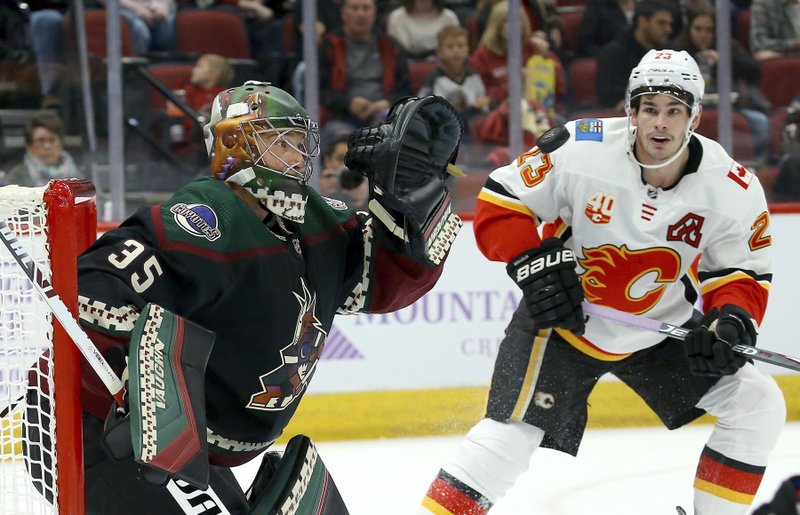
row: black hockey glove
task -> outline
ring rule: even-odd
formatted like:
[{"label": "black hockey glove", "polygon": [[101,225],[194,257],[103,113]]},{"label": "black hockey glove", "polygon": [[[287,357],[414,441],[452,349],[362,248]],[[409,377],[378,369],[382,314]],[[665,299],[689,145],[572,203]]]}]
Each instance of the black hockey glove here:
[{"label": "black hockey glove", "polygon": [[530,249],[517,256],[508,263],[507,272],[523,291],[523,300],[527,305],[534,321],[538,328],[558,327],[569,330],[577,335],[583,335],[585,328],[584,314],[581,306],[584,296],[580,280],[575,270],[577,264],[572,250],[564,248],[563,244],[559,238],[547,238],[538,247]]},{"label": "black hockey glove", "polygon": [[454,164],[462,135],[462,126],[456,110],[443,97],[429,96],[424,98],[410,97],[395,103],[385,121],[380,126],[357,129],[350,135],[345,162],[348,168],[367,177],[370,183],[370,211],[396,236],[405,242],[412,256],[432,265],[438,265],[445,256],[462,224],[458,216],[452,211],[451,196],[445,182],[449,175],[464,175]]},{"label": "black hockey glove", "polygon": [[725,304],[720,311],[713,307],[702,319],[699,326],[688,333],[684,341],[684,349],[688,359],[690,371],[695,375],[706,376],[720,376],[733,374],[746,363],[746,357],[732,351],[731,346],[739,344],[755,345],[757,334],[750,315],[740,307],[730,304]]}]

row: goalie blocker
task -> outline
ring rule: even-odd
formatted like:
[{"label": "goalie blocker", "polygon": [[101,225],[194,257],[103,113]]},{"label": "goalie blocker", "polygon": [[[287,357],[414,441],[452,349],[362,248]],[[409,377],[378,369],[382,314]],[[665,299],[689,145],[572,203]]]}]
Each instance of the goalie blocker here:
[{"label": "goalie blocker", "polygon": [[463,130],[459,117],[453,107],[441,97],[431,96],[423,98],[412,97],[396,102],[384,123],[377,127],[357,129],[350,135],[345,162],[347,167],[366,176],[370,182],[370,196],[369,209],[393,234],[410,246],[412,256],[431,265],[438,265],[445,256],[462,225],[460,218],[452,211],[450,194],[444,182],[448,175],[463,176],[463,172],[454,165]]}]

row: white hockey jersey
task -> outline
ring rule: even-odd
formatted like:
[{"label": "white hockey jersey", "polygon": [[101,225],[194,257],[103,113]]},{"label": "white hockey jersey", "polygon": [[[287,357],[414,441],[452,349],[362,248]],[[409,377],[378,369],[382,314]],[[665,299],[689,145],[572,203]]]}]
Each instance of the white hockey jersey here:
[{"label": "white hockey jersey", "polygon": [[[760,324],[766,306],[771,278],[769,215],[763,190],[756,177],[732,159],[717,142],[695,134],[689,144],[690,158],[682,178],[669,189],[654,188],[643,181],[640,167],[628,152],[628,123],[625,117],[568,121],[569,140],[550,154],[543,154],[536,146],[513,162],[492,172],[478,198],[474,227],[479,247],[489,259],[505,262],[540,242],[537,226],[544,236],[558,236],[575,252],[585,297],[590,302],[676,324],[686,323],[701,292],[705,309],[731,303],[744,308]],[[572,344],[599,359],[616,360],[662,341],[661,335],[591,317],[581,338],[561,329],[557,330]]]}]

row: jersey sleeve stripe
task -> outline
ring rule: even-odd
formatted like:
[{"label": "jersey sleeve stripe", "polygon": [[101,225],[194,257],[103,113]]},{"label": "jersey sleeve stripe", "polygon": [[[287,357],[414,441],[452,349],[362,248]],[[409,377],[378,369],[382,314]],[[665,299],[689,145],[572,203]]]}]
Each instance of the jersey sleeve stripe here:
[{"label": "jersey sleeve stripe", "polygon": [[510,210],[525,214],[535,219],[534,213],[528,208],[516,199],[512,199],[508,197],[503,197],[498,195],[494,192],[485,188],[478,194],[478,199],[498,206]]},{"label": "jersey sleeve stripe", "polygon": [[705,278],[701,283],[701,291],[704,296],[716,290],[733,282],[743,280],[755,282],[768,293],[771,291],[771,284],[769,280],[758,280],[743,271],[736,271],[738,272],[731,273],[723,277],[711,278]]}]

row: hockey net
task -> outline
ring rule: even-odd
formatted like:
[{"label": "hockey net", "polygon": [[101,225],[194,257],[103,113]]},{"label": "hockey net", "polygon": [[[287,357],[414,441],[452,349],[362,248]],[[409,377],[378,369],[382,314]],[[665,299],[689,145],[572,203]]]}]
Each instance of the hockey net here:
[{"label": "hockey net", "polygon": [[[83,459],[81,439],[80,380],[79,353],[5,247],[0,245],[0,387],[0,514],[84,514],[83,493]],[[70,179],[51,181],[47,187],[35,188],[8,186],[0,188],[0,216],[5,219],[19,241],[43,272],[65,304],[74,311],[77,305],[76,257],[96,238],[96,211],[93,186],[89,182]]]}]

